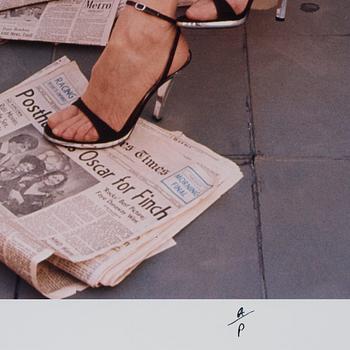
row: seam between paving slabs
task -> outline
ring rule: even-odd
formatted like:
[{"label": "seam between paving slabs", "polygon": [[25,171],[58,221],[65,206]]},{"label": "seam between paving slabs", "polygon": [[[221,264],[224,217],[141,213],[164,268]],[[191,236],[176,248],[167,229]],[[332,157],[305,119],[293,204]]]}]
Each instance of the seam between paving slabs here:
[{"label": "seam between paving slabs", "polygon": [[252,99],[251,76],[249,56],[248,39],[246,24],[244,26],[244,45],[243,49],[245,53],[247,70],[248,94],[246,103],[249,113],[249,121],[248,125],[250,142],[251,160],[250,165],[252,173],[252,183],[251,187],[253,204],[255,216],[255,220],[257,244],[258,251],[259,267],[261,278],[261,286],[263,298],[267,299],[268,297],[267,287],[265,275],[265,270],[263,250],[263,240],[262,225],[260,205],[260,192],[257,169],[256,170],[255,162],[257,155],[255,133],[254,115]]}]

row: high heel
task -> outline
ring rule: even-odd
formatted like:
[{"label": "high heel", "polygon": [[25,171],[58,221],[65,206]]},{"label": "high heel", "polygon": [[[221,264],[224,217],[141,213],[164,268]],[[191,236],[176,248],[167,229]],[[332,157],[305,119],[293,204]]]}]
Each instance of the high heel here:
[{"label": "high heel", "polygon": [[217,11],[217,18],[213,20],[203,21],[194,21],[189,19],[185,16],[178,17],[178,25],[185,28],[196,29],[207,29],[230,28],[239,26],[245,23],[247,19],[250,12],[251,7],[254,0],[249,0],[244,10],[240,14],[236,14],[232,7],[228,4],[226,0],[213,0],[215,6]]},{"label": "high heel", "polygon": [[[155,121],[159,121],[163,119],[161,113],[164,107],[170,91],[175,79],[175,78],[179,73],[179,71],[178,71],[168,78],[168,79],[163,85],[158,88],[157,92],[156,101],[153,113],[153,118]],[[181,69],[185,68],[190,62],[192,57],[192,54],[190,50],[189,53],[189,57],[186,63]]]},{"label": "high heel", "polygon": [[287,0],[280,0],[277,8],[276,15],[276,20],[279,21],[284,21],[286,16],[287,2]]},{"label": "high heel", "polygon": [[156,101],[154,110],[153,114],[153,118],[157,121],[160,121],[162,118],[161,113],[164,107],[167,98],[171,88],[174,81],[175,76],[171,78],[158,89],[157,92]]},{"label": "high heel", "polygon": [[[47,124],[44,129],[44,135],[49,141],[62,146],[86,149],[98,149],[110,147],[123,143],[131,134],[145,106],[154,93],[159,89],[159,96],[164,98],[169,89],[170,82],[174,79],[175,75],[189,64],[191,59],[191,54],[190,52],[187,60],[183,66],[174,73],[169,76],[169,72],[173,62],[179,42],[181,31],[177,24],[176,20],[161,13],[141,3],[128,0],[125,4],[135,8],[135,10],[139,11],[166,21],[170,23],[176,27],[176,34],[164,69],[159,79],[148,91],[143,98],[138,104],[128,118],[120,131],[116,131],[107,124],[88,107],[81,98],[73,103],[91,122],[96,130],[99,136],[98,140],[93,142],[71,141],[54,135],[50,127]],[[160,109],[156,114],[159,119]]]}]

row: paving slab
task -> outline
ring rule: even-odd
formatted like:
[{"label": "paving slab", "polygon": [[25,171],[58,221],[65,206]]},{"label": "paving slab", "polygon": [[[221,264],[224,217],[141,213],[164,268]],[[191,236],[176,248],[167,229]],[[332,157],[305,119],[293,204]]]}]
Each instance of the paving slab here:
[{"label": "paving slab", "polygon": [[259,12],[255,11],[250,19],[248,27],[248,45],[253,109],[257,150],[264,155],[295,157],[326,157],[335,158],[350,156],[350,121],[348,117],[349,103],[348,92],[344,86],[350,79],[350,48],[348,35],[350,28],[348,17],[350,6],[349,2],[342,1],[335,6],[333,1],[320,1],[321,10],[314,13],[305,13],[300,10],[301,1],[290,2],[286,23],[273,22],[273,11]]},{"label": "paving slab", "polygon": [[349,208],[350,204],[350,189],[348,185],[350,172],[350,161],[315,160],[301,161],[259,159],[257,163],[257,171],[261,188],[260,203],[265,270],[268,298],[350,298],[350,261],[349,256],[350,238],[349,234],[350,220]]},{"label": "paving slab", "polygon": [[[172,248],[145,262],[124,281],[118,286],[114,288],[89,289],[74,297],[78,298],[223,298],[262,298],[262,285],[258,258],[255,228],[255,216],[251,199],[251,188],[252,178],[249,166],[242,166],[245,178],[232,189],[176,237],[177,246]],[[18,293],[20,298],[37,298],[41,295],[22,281]]]},{"label": "paving slab", "polygon": [[50,44],[46,44],[30,42],[12,42],[10,41],[0,46],[0,93],[10,88],[19,83],[50,63],[51,62],[53,46]]},{"label": "paving slab", "polygon": [[[275,9],[260,11],[252,11],[249,18],[249,34],[257,35],[258,34],[263,35],[284,36],[299,35],[301,40],[305,36],[313,35],[318,36],[326,36],[330,35],[337,36],[345,36],[349,33],[350,29],[349,12],[350,14],[350,3],[346,0],[338,0],[335,4],[334,0],[317,0],[313,1],[297,0],[288,0],[286,20],[283,22],[275,22]],[[316,6],[320,8],[315,11],[309,11]]]},{"label": "paving slab", "polygon": [[[169,95],[166,106],[162,114],[164,118],[160,125],[168,130],[180,130],[190,137],[201,143],[203,143],[220,154],[229,155],[246,155],[250,153],[249,132],[248,126],[249,120],[249,112],[246,105],[249,92],[248,85],[246,55],[244,44],[244,31],[242,27],[235,30],[187,30],[183,32],[189,43],[193,56],[192,62],[175,80],[174,85]],[[145,114],[151,116],[153,105],[149,104]]]}]

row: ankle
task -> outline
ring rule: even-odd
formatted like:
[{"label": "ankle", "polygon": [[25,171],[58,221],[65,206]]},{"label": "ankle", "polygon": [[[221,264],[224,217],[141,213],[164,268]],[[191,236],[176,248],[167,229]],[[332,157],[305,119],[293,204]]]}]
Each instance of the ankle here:
[{"label": "ankle", "polygon": [[168,22],[161,19],[136,10],[131,7],[125,8],[118,20],[112,34],[110,42],[111,45],[118,44],[124,46],[132,46],[136,47],[139,46],[144,47],[146,42],[150,45],[158,45],[169,40],[174,34],[175,26]]}]

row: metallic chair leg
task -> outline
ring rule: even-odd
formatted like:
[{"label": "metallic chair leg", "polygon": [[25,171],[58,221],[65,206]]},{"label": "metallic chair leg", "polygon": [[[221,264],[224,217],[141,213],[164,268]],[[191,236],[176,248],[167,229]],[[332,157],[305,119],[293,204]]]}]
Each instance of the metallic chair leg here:
[{"label": "metallic chair leg", "polygon": [[279,21],[284,21],[286,16],[287,4],[287,0],[280,0],[276,13],[276,20]]},{"label": "metallic chair leg", "polygon": [[158,121],[162,120],[161,112],[165,105],[166,100],[167,98],[174,79],[174,77],[170,79],[159,88],[157,92],[156,102],[153,114],[153,118]]}]

